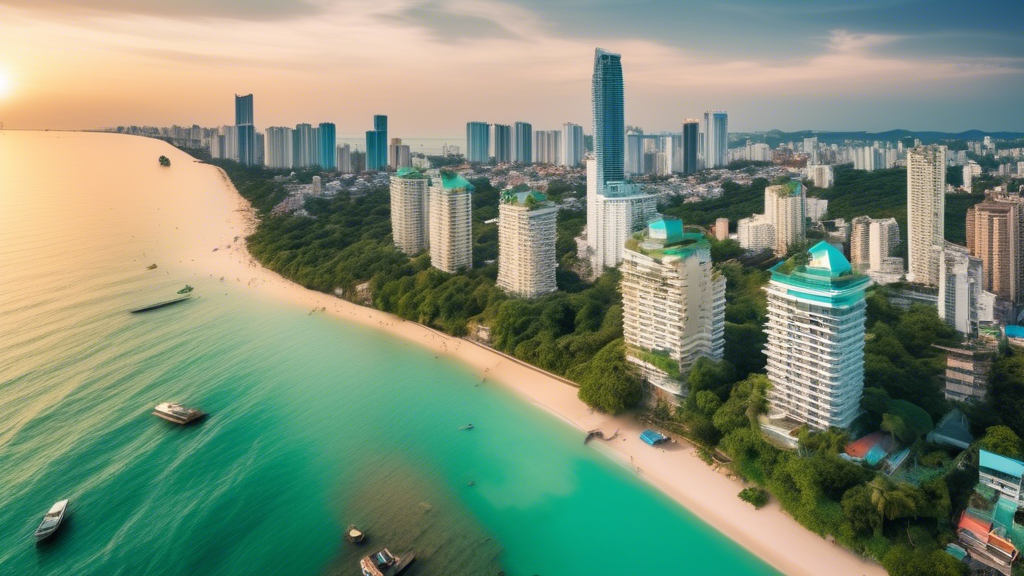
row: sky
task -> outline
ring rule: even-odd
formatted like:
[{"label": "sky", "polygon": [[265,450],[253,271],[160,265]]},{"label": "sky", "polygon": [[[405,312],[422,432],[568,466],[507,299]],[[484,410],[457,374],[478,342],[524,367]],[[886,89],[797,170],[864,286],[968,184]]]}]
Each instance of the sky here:
[{"label": "sky", "polygon": [[681,121],[710,109],[728,110],[730,131],[781,130],[1024,130],[1024,2],[943,0],[774,1],[758,0],[428,0],[74,0],[0,0],[0,120],[8,128],[81,129],[121,125],[232,124],[234,94],[254,93],[256,127],[334,121],[340,135],[372,129],[372,114],[387,114],[392,135],[416,137],[464,135],[465,121],[531,122],[535,130],[556,128],[568,120],[591,130],[590,83],[596,46],[622,54],[627,123],[649,131],[678,131]]}]

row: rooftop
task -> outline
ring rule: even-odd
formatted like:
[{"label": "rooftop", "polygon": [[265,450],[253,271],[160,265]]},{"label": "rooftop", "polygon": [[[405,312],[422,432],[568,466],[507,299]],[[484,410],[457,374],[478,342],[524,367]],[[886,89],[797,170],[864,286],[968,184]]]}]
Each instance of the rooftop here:
[{"label": "rooftop", "polygon": [[414,179],[423,179],[427,177],[419,170],[415,168],[403,167],[404,168],[399,168],[395,176],[399,178]]},{"label": "rooftop", "polygon": [[646,234],[638,233],[627,240],[625,245],[627,249],[643,254],[659,261],[667,257],[686,258],[700,248],[710,249],[710,245],[705,238],[703,233],[697,232],[685,232],[682,221],[678,218],[662,216],[650,221]]},{"label": "rooftop", "polygon": [[540,208],[542,204],[547,202],[548,198],[545,194],[535,190],[518,191],[506,190],[501,193],[501,202],[531,208]]},{"label": "rooftop", "polygon": [[473,192],[475,188],[472,184],[461,175],[457,173],[448,171],[440,171],[439,176],[442,185],[445,190],[451,190],[451,191],[464,189],[469,192]]},{"label": "rooftop", "polygon": [[1024,476],[1024,462],[1023,462],[982,449],[979,452],[979,466],[991,469],[1019,478]]},{"label": "rooftop", "polygon": [[852,291],[861,292],[870,284],[870,279],[865,275],[855,273],[849,262],[839,250],[825,241],[820,241],[804,253],[797,254],[784,261],[777,264],[770,269],[772,280],[800,288],[840,293]]}]

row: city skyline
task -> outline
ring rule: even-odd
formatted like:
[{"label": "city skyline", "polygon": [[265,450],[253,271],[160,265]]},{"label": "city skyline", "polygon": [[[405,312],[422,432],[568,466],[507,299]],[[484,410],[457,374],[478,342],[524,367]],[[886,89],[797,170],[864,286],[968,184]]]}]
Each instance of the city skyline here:
[{"label": "city skyline", "polygon": [[[262,2],[239,13],[234,4],[218,1],[171,6],[163,3],[83,2],[70,9],[52,2],[0,1],[0,31],[7,41],[0,49],[0,120],[9,128],[81,129],[124,124],[195,123],[210,126],[231,122],[225,95],[255,93],[259,102],[258,128],[293,125],[313,119],[335,123],[339,134],[355,133],[371,114],[386,112],[405,135],[455,135],[474,117],[507,124],[524,119],[538,129],[555,129],[567,121],[589,126],[588,67],[595,45],[623,55],[627,122],[655,131],[677,131],[681,120],[711,109],[729,110],[731,131],[782,130],[1024,130],[1024,120],[1008,113],[1024,84],[1024,54],[1013,26],[1023,10],[1018,3],[991,3],[1001,18],[969,18],[956,3],[872,2],[853,7],[737,4],[688,8],[661,2],[647,2],[641,11],[607,4],[533,3],[305,3]],[[434,62],[456,80],[497,88],[484,98],[455,93],[423,62]]]}]

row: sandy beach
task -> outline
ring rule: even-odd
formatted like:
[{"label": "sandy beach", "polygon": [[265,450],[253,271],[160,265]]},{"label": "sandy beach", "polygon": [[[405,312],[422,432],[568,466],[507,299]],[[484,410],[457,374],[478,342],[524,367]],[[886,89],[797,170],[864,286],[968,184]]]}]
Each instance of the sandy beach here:
[{"label": "sandy beach", "polygon": [[[612,417],[591,410],[577,398],[577,388],[470,341],[454,338],[409,321],[301,287],[258,265],[246,250],[244,238],[250,234],[257,222],[253,211],[222,172],[224,189],[209,192],[209,208],[227,213],[213,215],[224,227],[208,228],[194,242],[204,242],[194,262],[203,272],[245,285],[271,297],[387,332],[463,363],[489,381],[504,385],[531,403],[554,414],[570,424],[583,431],[599,428],[609,434],[619,429],[619,438],[609,442],[592,441],[590,445],[641,477],[699,517],[786,575],[885,575],[884,569],[805,529],[773,503],[759,510],[736,497],[744,483],[710,467],[698,458],[692,445],[680,440],[655,448],[644,444],[638,437],[643,428],[631,415]],[[210,246],[221,248],[211,253]],[[211,165],[203,169],[218,170]]]}]

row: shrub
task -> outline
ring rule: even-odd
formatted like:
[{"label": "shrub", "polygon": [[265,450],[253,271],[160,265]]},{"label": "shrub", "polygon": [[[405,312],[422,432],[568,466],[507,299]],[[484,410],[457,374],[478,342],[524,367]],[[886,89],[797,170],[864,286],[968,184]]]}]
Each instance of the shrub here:
[{"label": "shrub", "polygon": [[757,510],[768,503],[769,495],[767,491],[759,487],[748,487],[739,492],[738,497],[743,500],[753,505]]}]

